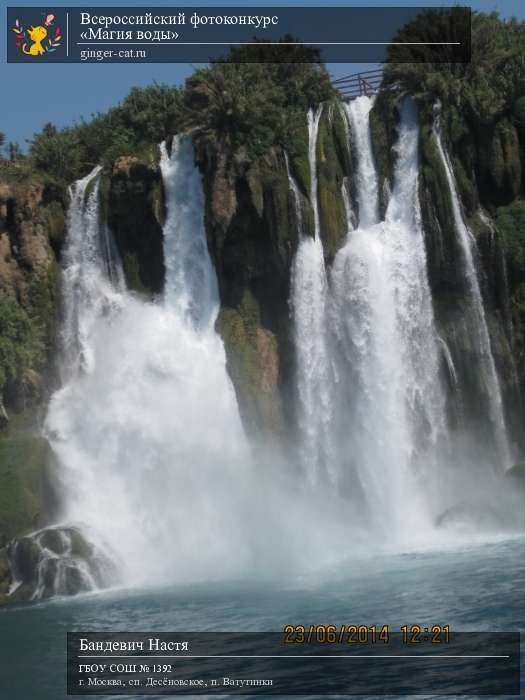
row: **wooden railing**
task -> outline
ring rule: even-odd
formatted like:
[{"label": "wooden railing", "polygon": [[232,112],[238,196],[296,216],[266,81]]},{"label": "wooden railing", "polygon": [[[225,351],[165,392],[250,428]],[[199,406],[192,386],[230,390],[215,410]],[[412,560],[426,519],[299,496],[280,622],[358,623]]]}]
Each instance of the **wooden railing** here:
[{"label": "wooden railing", "polygon": [[332,81],[333,86],[337,89],[344,100],[351,100],[363,95],[370,96],[377,92],[381,84],[383,72],[381,68],[376,70],[361,72],[342,77]]}]

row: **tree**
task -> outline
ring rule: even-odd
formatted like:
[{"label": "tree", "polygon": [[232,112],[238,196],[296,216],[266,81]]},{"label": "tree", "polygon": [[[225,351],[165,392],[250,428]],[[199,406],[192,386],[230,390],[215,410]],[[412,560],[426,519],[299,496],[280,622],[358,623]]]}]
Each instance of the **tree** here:
[{"label": "tree", "polygon": [[15,142],[10,142],[8,146],[9,152],[9,158],[11,162],[16,162],[20,157],[21,153],[19,144]]},{"label": "tree", "polygon": [[35,135],[30,145],[30,152],[38,168],[46,172],[55,180],[59,182],[71,182],[77,178],[85,160],[85,154],[78,140],[75,128],[67,128],[60,131],[52,124],[47,123],[40,134]]}]

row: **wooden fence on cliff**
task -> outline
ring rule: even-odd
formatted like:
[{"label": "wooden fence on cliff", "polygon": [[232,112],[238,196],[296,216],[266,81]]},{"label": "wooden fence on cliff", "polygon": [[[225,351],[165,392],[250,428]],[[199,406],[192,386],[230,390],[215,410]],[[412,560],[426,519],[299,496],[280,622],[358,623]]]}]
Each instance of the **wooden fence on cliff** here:
[{"label": "wooden fence on cliff", "polygon": [[338,90],[343,100],[351,100],[363,95],[370,96],[377,92],[381,84],[383,72],[381,68],[376,70],[357,73],[344,76],[332,81],[332,85]]}]

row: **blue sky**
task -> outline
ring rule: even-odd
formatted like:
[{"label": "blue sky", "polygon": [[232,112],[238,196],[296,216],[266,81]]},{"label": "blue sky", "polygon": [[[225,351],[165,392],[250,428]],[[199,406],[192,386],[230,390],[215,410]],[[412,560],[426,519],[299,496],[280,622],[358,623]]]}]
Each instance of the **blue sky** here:
[{"label": "blue sky", "polygon": [[[0,73],[1,97],[0,128],[10,141],[17,141],[24,147],[27,139],[49,121],[61,126],[72,123],[82,117],[89,118],[92,113],[105,110],[119,102],[128,92],[131,87],[146,85],[155,80],[171,84],[180,84],[193,70],[193,66],[188,64],[55,64],[6,64],[6,0],[0,0],[2,28],[0,32],[0,44],[1,68]],[[454,0],[393,0],[363,0],[356,2],[331,0],[330,5],[361,6],[418,6],[468,4],[474,9],[484,11],[498,10],[503,17],[515,16],[520,19],[525,19],[525,2],[521,0],[479,0],[469,3],[458,3]],[[186,5],[213,6],[316,6],[324,4],[320,0],[284,1],[271,0],[248,3],[231,0],[220,2],[175,2],[171,0],[155,0],[154,6],[182,7]],[[146,6],[144,0],[121,2],[114,0],[103,2],[99,0],[72,0],[54,5],[81,6]],[[361,64],[330,64],[329,69],[334,78],[371,67]],[[36,0],[10,0],[9,4],[13,6],[38,6]]]}]

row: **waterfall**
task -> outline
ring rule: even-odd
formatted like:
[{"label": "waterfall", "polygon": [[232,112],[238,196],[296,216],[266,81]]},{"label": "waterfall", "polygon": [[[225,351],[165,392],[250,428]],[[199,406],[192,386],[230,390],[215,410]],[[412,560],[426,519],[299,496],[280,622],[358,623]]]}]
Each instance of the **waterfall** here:
[{"label": "waterfall", "polygon": [[[425,477],[437,464],[438,444],[445,433],[445,402],[440,380],[440,362],[429,287],[418,194],[418,121],[414,103],[405,99],[399,131],[393,189],[384,221],[379,221],[378,180],[373,158],[369,121],[373,100],[363,97],[345,106],[357,172],[358,227],[343,185],[343,195],[348,221],[347,241],[334,260],[328,285],[319,226],[317,203],[316,153],[317,121],[312,111],[308,114],[312,204],[316,223],[315,237],[302,236],[292,268],[292,299],[298,379],[298,411],[302,460],[312,483],[322,482],[323,473],[338,493],[346,493],[355,510],[366,514],[369,524],[391,537],[403,539],[431,523],[431,512],[425,500]],[[290,173],[290,188],[297,206],[301,205]],[[412,506],[407,510],[399,506],[408,499]]]},{"label": "waterfall", "polygon": [[60,464],[64,504],[63,522],[87,534],[117,565],[120,579],[126,583],[176,581],[232,575],[245,565],[248,556],[238,518],[249,515],[242,489],[244,474],[249,469],[250,457],[240,420],[234,391],[227,373],[224,347],[213,326],[218,310],[217,283],[206,245],[202,186],[189,138],[175,138],[171,154],[161,145],[161,165],[167,201],[164,241],[166,268],[164,299],[148,302],[129,292],[108,273],[105,241],[108,233],[100,223],[97,171],[75,185],[72,192],[63,285],[64,307],[64,384],[51,399],[45,429]]},{"label": "waterfall", "polygon": [[[428,522],[428,509],[422,497],[421,479],[434,462],[437,442],[444,429],[444,401],[439,379],[439,364],[430,293],[426,272],[426,260],[418,197],[418,122],[414,104],[409,100],[404,101],[399,130],[393,190],[384,221],[377,223],[377,179],[372,157],[367,115],[373,102],[364,96],[348,107],[354,147],[357,151],[359,228],[349,232],[346,244],[337,254],[332,271],[334,332],[339,350],[340,376],[347,379],[342,383],[339,414],[343,423],[333,431],[340,441],[344,468],[356,469],[370,512],[378,514],[391,535],[408,536]],[[399,505],[410,501],[409,511]]]},{"label": "waterfall", "polygon": [[302,196],[296,181],[292,175],[290,169],[288,154],[284,152],[289,188],[293,198],[294,204],[294,208],[300,239],[305,235],[305,228]]},{"label": "waterfall", "polygon": [[350,129],[349,136],[357,153],[357,175],[356,179],[357,197],[359,209],[359,227],[365,228],[379,221],[378,188],[378,180],[373,156],[371,135],[369,125],[370,112],[374,103],[373,98],[362,96],[344,104]]},{"label": "waterfall", "polygon": [[513,464],[507,435],[501,389],[493,355],[486,317],[475,261],[476,252],[476,242],[464,219],[458,195],[454,176],[450,160],[443,146],[440,126],[437,119],[434,126],[434,135],[440,157],[445,173],[450,192],[452,211],[459,243],[463,256],[463,263],[470,299],[470,317],[466,319],[476,350],[482,384],[497,447],[502,470]]},{"label": "waterfall", "polygon": [[118,302],[118,292],[123,289],[123,277],[119,261],[107,230],[101,231],[99,219],[99,175],[102,167],[97,166],[84,178],[76,182],[70,189],[70,205],[68,213],[68,234],[64,254],[63,290],[65,316],[61,331],[62,369],[65,373],[63,379],[80,370],[88,370],[92,359],[88,340],[95,322],[107,306]]},{"label": "waterfall", "polygon": [[291,294],[297,366],[297,389],[299,401],[298,419],[300,436],[300,458],[312,485],[324,477],[332,475],[333,466],[332,443],[330,432],[332,406],[331,397],[331,371],[327,340],[326,320],[327,282],[322,241],[320,234],[320,220],[318,204],[317,161],[317,136],[322,109],[321,105],[316,111],[310,110],[307,117],[309,142],[310,184],[310,201],[314,216],[314,237],[305,234],[303,230],[303,217],[297,187],[288,169],[290,188],[296,204],[300,241],[292,266]]},{"label": "waterfall", "polygon": [[455,391],[457,391],[459,383],[458,376],[454,363],[450,349],[448,345],[444,339],[439,335],[437,339],[441,347],[443,355],[451,382]]},{"label": "waterfall", "polygon": [[320,120],[323,108],[321,104],[315,112],[311,109],[307,113],[308,133],[308,148],[310,175],[310,200],[314,216],[315,237],[317,240],[320,236],[320,220],[318,202],[318,185],[317,162],[317,139]]},{"label": "waterfall", "polygon": [[166,270],[165,299],[166,303],[178,309],[180,314],[189,318],[196,327],[203,327],[215,322],[219,307],[219,300],[217,282],[208,251],[203,217],[204,205],[204,196],[198,170],[193,163],[193,148],[190,140],[176,135],[172,143],[172,154],[168,155],[166,144],[161,143],[161,157],[160,166],[163,177],[168,205],[167,217],[164,228],[164,255]]}]

